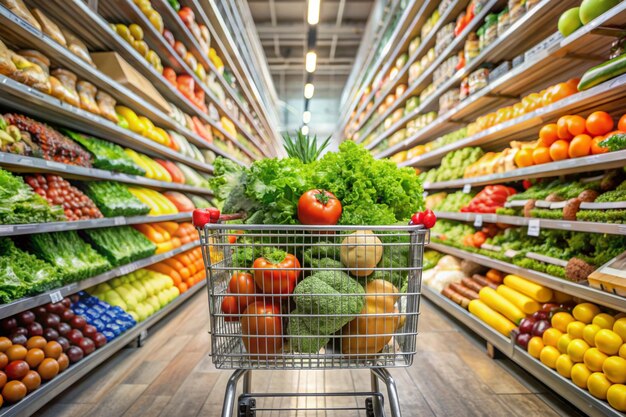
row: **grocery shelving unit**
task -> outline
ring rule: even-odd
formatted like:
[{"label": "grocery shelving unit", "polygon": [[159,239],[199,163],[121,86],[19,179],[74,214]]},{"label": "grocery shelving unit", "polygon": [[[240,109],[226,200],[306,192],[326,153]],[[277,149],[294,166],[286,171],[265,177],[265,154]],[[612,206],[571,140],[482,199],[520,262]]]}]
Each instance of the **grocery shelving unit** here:
[{"label": "grocery shelving unit", "polygon": [[207,282],[203,281],[189,289],[186,293],[180,295],[162,309],[130,329],[77,363],[71,366],[53,380],[46,383],[30,394],[23,400],[13,405],[0,409],[0,417],[13,417],[31,415],[82,378],[120,350],[137,339],[145,335],[149,329],[176,310],[205,286]]},{"label": "grocery shelving unit", "polygon": [[515,345],[512,339],[507,338],[458,305],[427,287],[423,285],[422,293],[428,300],[462,323],[486,341],[491,344],[512,361],[516,363],[566,400],[588,415],[594,417],[606,416],[615,417],[623,416],[623,414],[609,406],[605,401],[598,400],[586,391],[581,389],[574,384],[543,364],[539,360],[532,357],[523,349]]}]

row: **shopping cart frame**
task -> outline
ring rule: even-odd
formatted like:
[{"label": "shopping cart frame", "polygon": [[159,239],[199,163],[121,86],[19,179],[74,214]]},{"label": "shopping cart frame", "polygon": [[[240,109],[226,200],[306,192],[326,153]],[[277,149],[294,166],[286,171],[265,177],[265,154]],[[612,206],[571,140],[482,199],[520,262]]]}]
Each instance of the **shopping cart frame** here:
[{"label": "shopping cart frame", "polygon": [[[243,377],[243,393],[237,402],[239,417],[255,416],[257,411],[267,411],[271,409],[256,408],[256,398],[273,397],[323,396],[330,397],[344,395],[366,397],[366,408],[323,408],[327,410],[365,410],[367,416],[384,416],[384,397],[380,389],[380,379],[385,383],[391,416],[402,417],[396,383],[386,367],[410,366],[415,354],[421,283],[421,268],[424,246],[428,243],[429,231],[418,225],[370,226],[247,225],[231,225],[224,222],[240,218],[236,215],[222,215],[215,209],[209,209],[210,216],[194,216],[194,224],[199,231],[207,275],[207,287],[210,309],[212,357],[217,368],[235,369],[227,383],[221,417],[231,417],[234,410],[238,383]],[[387,346],[378,353],[363,353],[349,354],[333,353],[332,347],[328,346],[332,361],[328,360],[329,353],[322,354],[325,358],[320,361],[320,353],[302,353],[286,354],[281,342],[280,352],[270,354],[250,353],[240,347],[240,354],[233,354],[237,347],[230,347],[226,352],[219,339],[229,337],[236,342],[244,338],[242,331],[234,332],[226,320],[228,315],[218,311],[218,301],[225,297],[224,281],[232,272],[243,268],[232,263],[231,257],[233,250],[226,244],[235,229],[246,233],[242,236],[285,238],[335,239],[344,238],[350,233],[390,233],[382,238],[406,232],[409,241],[403,245],[408,248],[409,264],[408,268],[376,268],[378,272],[391,274],[400,269],[408,274],[406,294],[398,293],[397,299],[404,297],[406,310],[402,313],[396,309],[396,316],[405,315],[406,320],[402,326],[407,327],[406,334],[398,332],[398,327],[390,334],[375,332],[374,336],[388,336]],[[252,393],[252,369],[342,369],[370,369],[371,392],[324,393]],[[276,245],[309,247],[304,243],[274,243],[269,242],[253,244],[253,247]],[[365,320],[374,319],[387,320],[386,314],[370,314],[366,312],[357,315]],[[288,344],[295,339],[306,337],[280,333],[280,339],[287,339]],[[370,335],[352,336],[343,335],[343,327],[337,336],[344,344],[344,337],[374,338]],[[292,269],[312,274],[319,270],[298,266]],[[280,313],[281,319],[298,316]],[[298,357],[310,360],[297,362]],[[384,243],[389,247],[400,244]],[[310,318],[316,319],[318,315],[314,314]],[[384,353],[390,343],[390,350]],[[336,360],[337,355],[344,358]],[[330,269],[348,269],[343,267]]]}]

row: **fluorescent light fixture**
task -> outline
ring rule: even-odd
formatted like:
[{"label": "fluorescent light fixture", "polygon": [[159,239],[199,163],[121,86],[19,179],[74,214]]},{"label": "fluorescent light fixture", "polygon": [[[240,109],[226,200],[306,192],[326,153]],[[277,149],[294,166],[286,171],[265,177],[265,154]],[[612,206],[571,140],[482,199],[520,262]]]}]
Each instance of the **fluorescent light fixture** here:
[{"label": "fluorescent light fixture", "polygon": [[308,99],[310,99],[313,97],[314,93],[314,85],[311,83],[307,83],[304,87],[304,97]]},{"label": "fluorescent light fixture", "polygon": [[303,123],[307,124],[310,123],[311,119],[311,112],[309,111],[305,111],[303,114],[303,118],[302,116]]},{"label": "fluorescent light fixture", "polygon": [[303,125],[301,129],[301,133],[304,135],[308,135],[309,133],[309,127],[307,125]]},{"label": "fluorescent light fixture", "polygon": [[322,0],[309,0],[308,3],[308,11],[307,20],[310,25],[315,25],[319,23],[320,7],[320,1]]},{"label": "fluorescent light fixture", "polygon": [[316,67],[316,62],[317,56],[316,52],[312,51],[311,51],[306,54],[306,62],[305,67],[307,72],[312,73],[315,71]]}]

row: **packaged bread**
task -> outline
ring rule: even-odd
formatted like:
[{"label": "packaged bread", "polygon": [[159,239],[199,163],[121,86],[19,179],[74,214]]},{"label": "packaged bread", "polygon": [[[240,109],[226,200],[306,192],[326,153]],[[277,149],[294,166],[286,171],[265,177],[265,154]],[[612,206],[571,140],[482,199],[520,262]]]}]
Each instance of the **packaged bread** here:
[{"label": "packaged bread", "polygon": [[64,101],[76,107],[80,107],[80,99],[76,89],[77,76],[73,73],[67,70],[63,69],[56,69],[51,72],[51,76],[60,82],[66,91],[66,99],[61,99]]},{"label": "packaged bread", "polygon": [[100,114],[100,110],[96,102],[96,98],[97,88],[92,84],[86,81],[78,81],[77,84],[77,90],[80,100],[80,107],[85,110],[91,113],[99,115]]},{"label": "packaged bread", "polygon": [[27,22],[36,28],[41,31],[42,29],[38,21],[34,17],[26,6],[22,0],[0,0],[0,4],[4,5],[8,9],[13,13]]},{"label": "packaged bread", "polygon": [[9,50],[4,43],[0,39],[0,74],[11,77],[10,76],[18,69],[14,63],[11,58],[13,51]]},{"label": "packaged bread", "polygon": [[116,100],[108,94],[100,90],[96,93],[96,101],[100,111],[100,115],[113,122],[117,124],[120,121],[115,110]]},{"label": "packaged bread", "polygon": [[46,75],[49,75],[50,60],[44,55],[40,52],[35,50],[19,50],[17,53],[29,61],[39,66],[43,70]]},{"label": "packaged bread", "polygon": [[68,49],[80,58],[87,62],[91,65],[95,67],[95,65],[93,62],[88,50],[86,46],[83,42],[70,32],[65,29],[62,29],[62,33],[66,40]]},{"label": "packaged bread", "polygon": [[39,23],[43,32],[57,42],[67,48],[67,42],[60,28],[52,21],[38,8],[34,8],[32,11],[32,14],[36,19]]},{"label": "packaged bread", "polygon": [[27,85],[47,94],[50,94],[50,84],[48,78],[48,74],[45,73],[43,68],[20,55],[16,53],[12,53],[11,58],[17,69],[10,77],[21,83]]}]

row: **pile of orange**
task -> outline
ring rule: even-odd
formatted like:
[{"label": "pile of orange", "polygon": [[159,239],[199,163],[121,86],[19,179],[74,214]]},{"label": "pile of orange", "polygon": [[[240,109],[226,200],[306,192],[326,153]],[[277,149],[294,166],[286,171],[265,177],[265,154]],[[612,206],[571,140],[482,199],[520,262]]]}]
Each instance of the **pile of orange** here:
[{"label": "pile of orange", "polygon": [[518,150],[515,157],[515,162],[518,167],[524,167],[572,158],[576,158],[608,152],[608,149],[600,146],[600,142],[607,137],[617,133],[622,133],[626,131],[626,114],[622,116],[618,123],[618,130],[614,130],[615,124],[611,115],[603,111],[597,111],[590,114],[586,119],[578,115],[569,115],[561,117],[556,123],[547,124],[540,129],[539,140],[530,145]]}]

